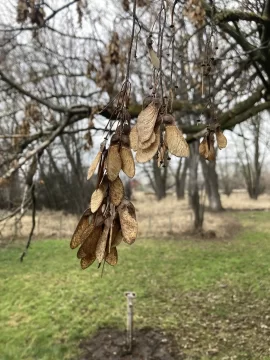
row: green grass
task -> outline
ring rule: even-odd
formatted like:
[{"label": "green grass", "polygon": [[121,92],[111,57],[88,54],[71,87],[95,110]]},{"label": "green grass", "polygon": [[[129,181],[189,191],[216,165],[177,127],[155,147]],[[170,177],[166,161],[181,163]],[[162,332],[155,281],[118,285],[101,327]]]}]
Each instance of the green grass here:
[{"label": "green grass", "polygon": [[90,337],[101,327],[109,326],[124,329],[125,321],[126,302],[123,293],[128,290],[137,292],[135,320],[135,326],[140,328],[147,326],[163,329],[174,336],[179,347],[179,353],[184,354],[187,359],[270,359],[269,341],[270,327],[270,214],[262,212],[256,213],[241,213],[237,215],[244,226],[243,231],[230,240],[193,241],[187,240],[139,240],[132,246],[122,244],[119,248],[119,264],[115,267],[106,266],[103,279],[95,265],[84,271],[80,270],[75,251],[70,251],[68,241],[55,240],[35,241],[23,263],[18,260],[22,250],[21,246],[17,245],[0,250],[0,298],[1,302],[0,315],[0,358],[4,360],[26,359],[47,360],[74,359],[79,357],[79,342]]}]

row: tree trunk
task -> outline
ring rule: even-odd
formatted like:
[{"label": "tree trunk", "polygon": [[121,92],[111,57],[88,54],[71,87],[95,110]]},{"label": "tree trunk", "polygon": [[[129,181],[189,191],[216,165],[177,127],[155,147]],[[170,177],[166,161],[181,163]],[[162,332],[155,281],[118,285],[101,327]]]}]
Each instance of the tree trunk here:
[{"label": "tree trunk", "polygon": [[194,141],[194,142],[190,144],[190,148],[189,171],[189,202],[193,212],[194,216],[194,230],[197,232],[202,230],[203,223],[204,217],[204,209],[200,202],[199,190],[198,185],[198,169],[199,157],[199,153],[198,149],[199,143],[198,141]]},{"label": "tree trunk", "polygon": [[205,187],[209,202],[209,206],[211,210],[212,211],[217,212],[222,211],[224,210],[222,206],[220,197],[219,190],[218,176],[216,170],[216,163],[215,161],[211,162],[209,162],[201,157],[201,161],[205,182]]},{"label": "tree trunk", "polygon": [[153,172],[155,184],[155,191],[157,199],[160,200],[166,197],[166,189],[167,171],[167,167],[158,167],[157,163],[154,159],[153,164]]},{"label": "tree trunk", "polygon": [[250,157],[248,151],[248,147],[245,140],[243,130],[241,126],[240,127],[241,134],[243,138],[244,153],[245,157],[245,163],[240,156],[241,166],[242,172],[245,180],[248,193],[251,199],[257,200],[259,195],[263,192],[260,182],[261,178],[261,171],[263,163],[263,156],[260,161],[260,119],[257,117],[251,120],[251,130],[254,137],[253,139],[254,143],[254,154],[253,161]]},{"label": "tree trunk", "polygon": [[175,178],[176,190],[177,199],[180,200],[180,199],[184,199],[185,191],[186,178],[187,174],[188,166],[189,166],[188,159],[184,159],[184,164],[182,172],[180,172],[180,171],[182,167],[182,159],[183,161],[182,157],[179,161],[179,162]]}]

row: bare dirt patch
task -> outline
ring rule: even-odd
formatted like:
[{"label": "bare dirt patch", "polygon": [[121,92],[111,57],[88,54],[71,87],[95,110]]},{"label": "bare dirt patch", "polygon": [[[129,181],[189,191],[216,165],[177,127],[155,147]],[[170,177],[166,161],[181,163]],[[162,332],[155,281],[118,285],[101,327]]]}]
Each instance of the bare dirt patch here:
[{"label": "bare dirt patch", "polygon": [[104,360],[102,359],[111,360],[157,360],[181,360],[178,355],[177,359],[174,354],[176,347],[175,343],[172,337],[167,335],[161,331],[148,328],[137,330],[134,334],[134,344],[132,354],[128,354],[125,343],[125,337],[126,335],[124,331],[113,329],[100,329],[93,338],[86,342],[81,343],[80,347],[81,347],[83,354],[79,360]]}]

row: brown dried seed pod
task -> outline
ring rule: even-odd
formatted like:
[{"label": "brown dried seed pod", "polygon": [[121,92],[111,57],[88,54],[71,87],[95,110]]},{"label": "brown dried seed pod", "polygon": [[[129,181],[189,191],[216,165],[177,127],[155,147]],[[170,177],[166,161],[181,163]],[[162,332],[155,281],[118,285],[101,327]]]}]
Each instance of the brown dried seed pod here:
[{"label": "brown dried seed pod", "polygon": [[164,159],[167,148],[166,147],[164,143],[160,148],[158,154],[158,167],[161,167],[164,163]]},{"label": "brown dried seed pod", "polygon": [[212,145],[210,145],[210,147],[208,155],[207,160],[212,161],[214,161],[216,156],[214,146]]},{"label": "brown dried seed pod", "polygon": [[122,166],[122,163],[119,151],[118,150],[118,145],[114,145],[109,147],[107,159],[107,171],[108,177],[110,181],[114,181],[117,177],[118,176]]},{"label": "brown dried seed pod", "polygon": [[92,213],[95,213],[101,205],[106,195],[108,184],[104,182],[102,183],[101,183],[98,189],[94,191],[91,197],[91,201],[90,206]]},{"label": "brown dried seed pod", "polygon": [[117,215],[115,219],[114,220],[112,227],[111,245],[112,247],[112,245],[115,241],[115,239],[121,227],[120,226],[120,222],[118,214],[115,215]]},{"label": "brown dried seed pod", "polygon": [[154,130],[156,133],[156,128],[157,130],[158,126],[159,128],[162,122],[162,116],[158,115],[155,125]]},{"label": "brown dried seed pod", "polygon": [[135,208],[134,207],[132,203],[127,200],[124,199],[121,203],[117,209],[119,215],[122,233],[124,238],[124,241],[128,243],[128,244],[132,244],[135,240],[137,235],[138,229],[138,224],[136,220]]},{"label": "brown dried seed pod", "polygon": [[87,268],[95,262],[96,258],[96,256],[94,254],[90,254],[82,258],[80,263],[83,270]]},{"label": "brown dried seed pod", "polygon": [[156,137],[155,132],[153,132],[150,137],[146,142],[142,143],[139,142],[138,147],[142,149],[146,149],[150,147],[155,141]]},{"label": "brown dried seed pod", "polygon": [[140,163],[144,163],[152,159],[157,152],[159,147],[160,141],[160,133],[159,128],[155,134],[156,136],[155,142],[149,147],[150,148],[144,149],[139,148],[136,154],[136,161]]},{"label": "brown dried seed pod", "polygon": [[143,99],[143,107],[147,107],[153,100],[153,97],[149,95],[147,96]]},{"label": "brown dried seed pod", "polygon": [[120,135],[116,133],[114,133],[111,138],[110,144],[112,145],[116,145],[118,144],[120,139]]},{"label": "brown dried seed pod", "polygon": [[121,140],[122,144],[127,147],[130,147],[130,142],[129,135],[122,135]]},{"label": "brown dried seed pod", "polygon": [[219,149],[222,149],[226,147],[227,145],[227,139],[220,129],[221,128],[217,128],[216,132],[216,136],[217,142]]},{"label": "brown dried seed pod", "polygon": [[123,235],[121,230],[119,230],[112,242],[111,247],[117,247],[123,240]]},{"label": "brown dried seed pod", "polygon": [[95,227],[93,219],[92,221],[86,228],[81,235],[81,243],[83,243],[91,234]]},{"label": "brown dried seed pod", "polygon": [[117,176],[116,180],[110,183],[109,193],[110,199],[113,205],[118,206],[121,202],[123,200],[124,194],[124,186],[120,178],[118,177]]},{"label": "brown dried seed pod", "polygon": [[141,111],[138,117],[137,122],[137,126],[138,138],[141,143],[146,141],[149,139],[153,132],[154,128],[158,115],[160,107],[159,103],[156,101],[152,101],[145,109]]},{"label": "brown dried seed pod", "polygon": [[[124,124],[123,129],[123,134],[125,135],[129,135],[130,133],[131,128],[129,123],[125,123],[127,124]],[[129,117],[130,119],[130,114]]]},{"label": "brown dried seed pod", "polygon": [[175,125],[175,120],[174,116],[173,116],[170,114],[165,114],[163,117],[163,123],[166,125]]},{"label": "brown dried seed pod", "polygon": [[97,243],[101,235],[102,231],[102,226],[98,226],[100,227],[95,227],[94,229],[89,236],[83,243],[79,249],[77,253],[77,257],[81,259],[82,258],[87,256],[91,254],[95,254],[96,248]]},{"label": "brown dried seed pod", "polygon": [[135,125],[131,130],[130,135],[129,133],[130,145],[131,149],[134,149],[132,150],[137,151],[138,145],[138,137],[137,126]]},{"label": "brown dried seed pod", "polygon": [[104,224],[105,219],[103,214],[104,210],[103,211],[102,206],[96,214],[95,213],[94,225],[97,226],[102,226],[100,225]]},{"label": "brown dried seed pod", "polygon": [[89,225],[89,218],[91,214],[91,211],[89,207],[88,209],[86,209],[81,217],[73,234],[71,239],[70,246],[71,249],[74,249],[82,243],[81,236],[84,231]]},{"label": "brown dried seed pod", "polygon": [[208,156],[208,146],[206,137],[204,137],[199,146],[199,154],[205,158],[209,157]]},{"label": "brown dried seed pod", "polygon": [[101,159],[102,152],[100,151],[99,151],[96,156],[91,165],[89,168],[87,178],[88,181],[91,178],[95,171]]},{"label": "brown dried seed pod", "polygon": [[97,259],[100,264],[104,258],[106,247],[107,244],[110,227],[109,227],[105,225],[104,229],[97,243],[96,248],[95,254]]},{"label": "brown dried seed pod", "polygon": [[122,132],[121,127],[122,126],[118,125],[115,131],[115,134],[119,136],[119,138]]},{"label": "brown dried seed pod", "polygon": [[124,147],[122,147],[120,151],[120,154],[122,162],[122,170],[128,177],[133,178],[135,175],[135,165],[133,156],[130,148]]},{"label": "brown dried seed pod", "polygon": [[181,157],[188,157],[190,154],[189,146],[188,145],[180,130],[174,125],[167,125],[165,131],[165,137],[167,146],[170,153],[176,156]]},{"label": "brown dried seed pod", "polygon": [[109,265],[114,266],[117,264],[118,260],[118,253],[116,247],[113,247],[108,255],[107,255],[105,260]]},{"label": "brown dried seed pod", "polygon": [[77,252],[77,258],[80,259],[81,259],[87,256],[87,255],[82,246],[83,245],[81,245]]},{"label": "brown dried seed pod", "polygon": [[214,143],[214,134],[211,132],[209,135],[209,140],[208,142],[210,146],[209,149],[208,153],[207,160],[212,161],[214,161],[216,156],[215,152]]}]

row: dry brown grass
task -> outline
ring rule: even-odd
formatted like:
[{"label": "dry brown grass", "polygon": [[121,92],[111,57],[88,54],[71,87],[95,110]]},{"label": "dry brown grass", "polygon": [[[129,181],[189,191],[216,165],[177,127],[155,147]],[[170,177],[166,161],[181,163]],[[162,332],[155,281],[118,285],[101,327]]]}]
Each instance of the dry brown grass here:
[{"label": "dry brown grass", "polygon": [[[154,195],[137,192],[134,196],[133,202],[136,208],[139,225],[139,237],[155,237],[159,238],[170,237],[178,237],[191,231],[193,220],[193,215],[188,205],[187,199],[181,201],[177,201],[175,195],[170,195],[165,199],[159,202],[156,200]],[[61,212],[42,211],[37,213],[36,223],[35,238],[70,238],[75,228],[78,221],[78,217],[71,215],[66,215]],[[238,229],[239,225],[232,212],[227,212],[215,214],[206,211],[205,216],[204,230],[207,232],[213,231],[218,238],[228,237]],[[242,192],[236,192],[229,197],[222,196],[222,203],[225,209],[242,210],[248,210],[263,209],[270,210],[270,195],[264,195],[260,197],[258,201],[249,199],[247,194]],[[15,219],[8,220],[4,227],[2,222],[0,229],[2,238],[26,238],[31,228],[31,216],[29,212],[18,225],[16,230],[15,223]]]},{"label": "dry brown grass", "polygon": [[[166,237],[170,236],[179,237],[184,234],[186,235],[192,231],[193,222],[194,220],[192,211],[189,207],[187,198],[184,200],[178,201],[174,195],[168,195],[167,198],[159,202],[155,200],[154,195],[146,195],[142,193],[137,193],[134,198],[134,204],[136,208],[139,227],[140,235],[144,237]],[[205,212],[205,217],[204,228],[205,232],[214,232],[217,238],[222,238],[230,236],[231,232],[239,226],[237,221],[230,214],[224,213],[220,213],[216,214],[208,212]]]}]

